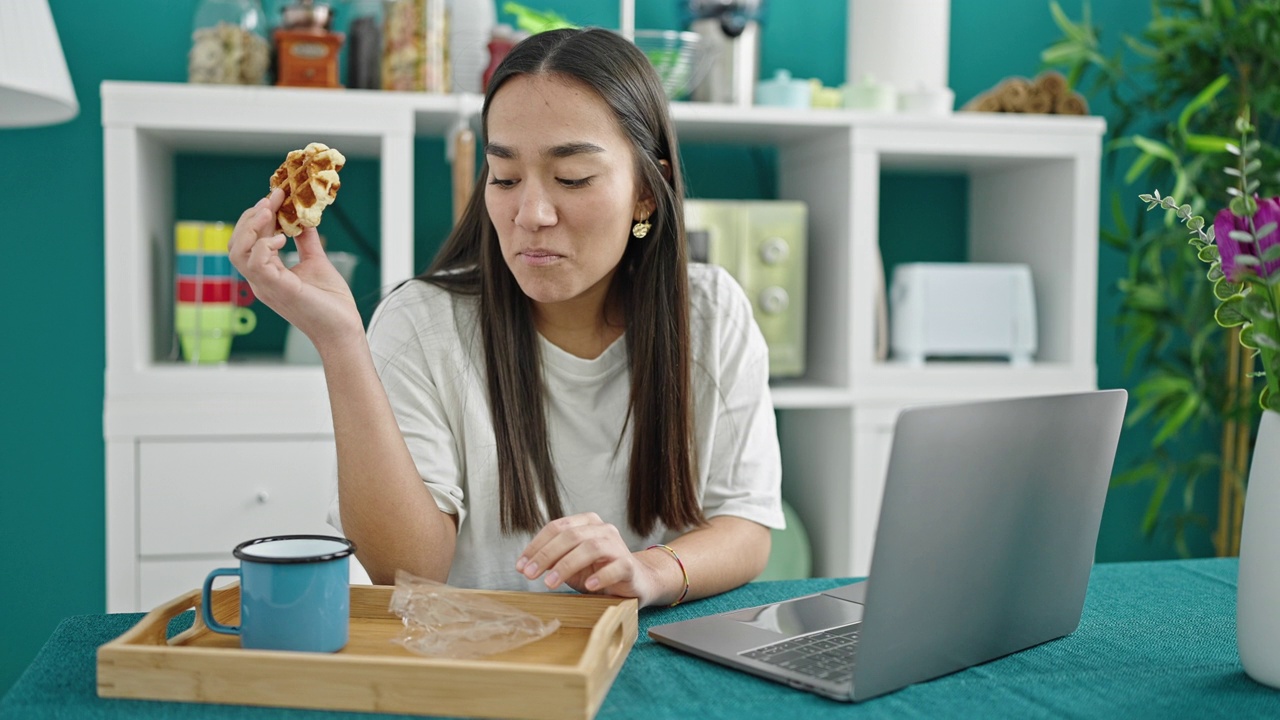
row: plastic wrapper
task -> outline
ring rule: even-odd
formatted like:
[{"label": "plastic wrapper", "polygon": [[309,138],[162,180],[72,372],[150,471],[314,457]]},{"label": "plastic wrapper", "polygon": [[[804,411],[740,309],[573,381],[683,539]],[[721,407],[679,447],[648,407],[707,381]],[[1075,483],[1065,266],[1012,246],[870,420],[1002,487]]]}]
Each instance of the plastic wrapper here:
[{"label": "plastic wrapper", "polygon": [[463,659],[480,657],[509,650],[536,641],[557,631],[560,625],[558,620],[544,621],[535,616],[485,596],[415,576],[401,569],[396,576],[396,582],[389,609],[403,620],[404,630],[393,640],[413,652],[425,656]]}]

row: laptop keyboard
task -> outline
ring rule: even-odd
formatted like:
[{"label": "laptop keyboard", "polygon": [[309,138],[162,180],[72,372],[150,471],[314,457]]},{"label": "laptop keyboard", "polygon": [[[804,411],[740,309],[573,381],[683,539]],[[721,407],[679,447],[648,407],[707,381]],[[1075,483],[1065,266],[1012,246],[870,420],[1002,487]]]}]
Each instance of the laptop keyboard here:
[{"label": "laptop keyboard", "polygon": [[860,624],[854,624],[782,641],[740,653],[741,656],[753,659],[822,680],[840,683],[851,681]]}]

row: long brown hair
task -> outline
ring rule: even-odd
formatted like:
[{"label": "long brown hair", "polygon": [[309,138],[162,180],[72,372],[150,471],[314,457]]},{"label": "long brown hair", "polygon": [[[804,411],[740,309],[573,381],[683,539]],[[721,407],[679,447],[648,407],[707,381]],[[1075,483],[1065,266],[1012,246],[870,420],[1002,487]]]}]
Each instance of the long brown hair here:
[{"label": "long brown hair", "polygon": [[[507,80],[520,75],[555,74],[590,86],[610,107],[634,151],[638,184],[653,195],[652,229],[643,240],[630,238],[609,292],[625,310],[625,334],[631,386],[627,424],[632,429],[627,522],[639,534],[648,535],[659,521],[669,528],[685,528],[704,523],[695,478],[686,242],[682,202],[684,191],[675,136],[661,84],[646,56],[628,41],[608,30],[592,28],[548,31],[526,39],[510,51],[489,82],[482,112],[482,132],[487,139],[487,117],[494,96]],[[505,262],[483,197],[489,169],[484,161],[466,209],[430,267],[419,278],[456,293],[478,295],[490,407],[498,453],[501,521],[504,532],[539,530],[546,521],[538,502],[540,497],[551,519],[564,515],[548,442],[539,351],[529,302]]]}]

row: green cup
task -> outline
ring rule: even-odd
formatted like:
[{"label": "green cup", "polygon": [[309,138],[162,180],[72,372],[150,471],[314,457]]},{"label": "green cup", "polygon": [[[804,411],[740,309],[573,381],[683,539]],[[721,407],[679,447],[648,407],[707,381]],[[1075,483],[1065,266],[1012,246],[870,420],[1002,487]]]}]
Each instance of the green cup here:
[{"label": "green cup", "polygon": [[237,306],[233,303],[186,303],[178,302],[175,309],[175,328],[178,333],[183,356],[189,363],[212,364],[225,362],[229,358],[232,341],[235,336],[250,333],[256,326],[256,316],[250,308]]}]

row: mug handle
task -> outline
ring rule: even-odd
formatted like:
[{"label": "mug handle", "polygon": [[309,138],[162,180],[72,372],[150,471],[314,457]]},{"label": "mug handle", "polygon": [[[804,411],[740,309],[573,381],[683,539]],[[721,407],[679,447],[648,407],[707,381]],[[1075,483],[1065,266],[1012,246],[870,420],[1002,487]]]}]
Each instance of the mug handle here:
[{"label": "mug handle", "polygon": [[253,331],[256,326],[256,315],[253,310],[247,307],[235,307],[234,309],[232,333],[239,335],[246,334]]},{"label": "mug handle", "polygon": [[242,279],[235,279],[233,285],[234,294],[235,296],[234,301],[238,306],[245,307],[252,305],[256,298],[250,284]]},{"label": "mug handle", "polygon": [[221,624],[214,619],[211,610],[211,601],[212,583],[215,578],[221,576],[240,576],[240,568],[219,568],[210,572],[203,583],[201,598],[201,614],[204,624],[212,631],[225,634],[240,635],[240,627]]}]

